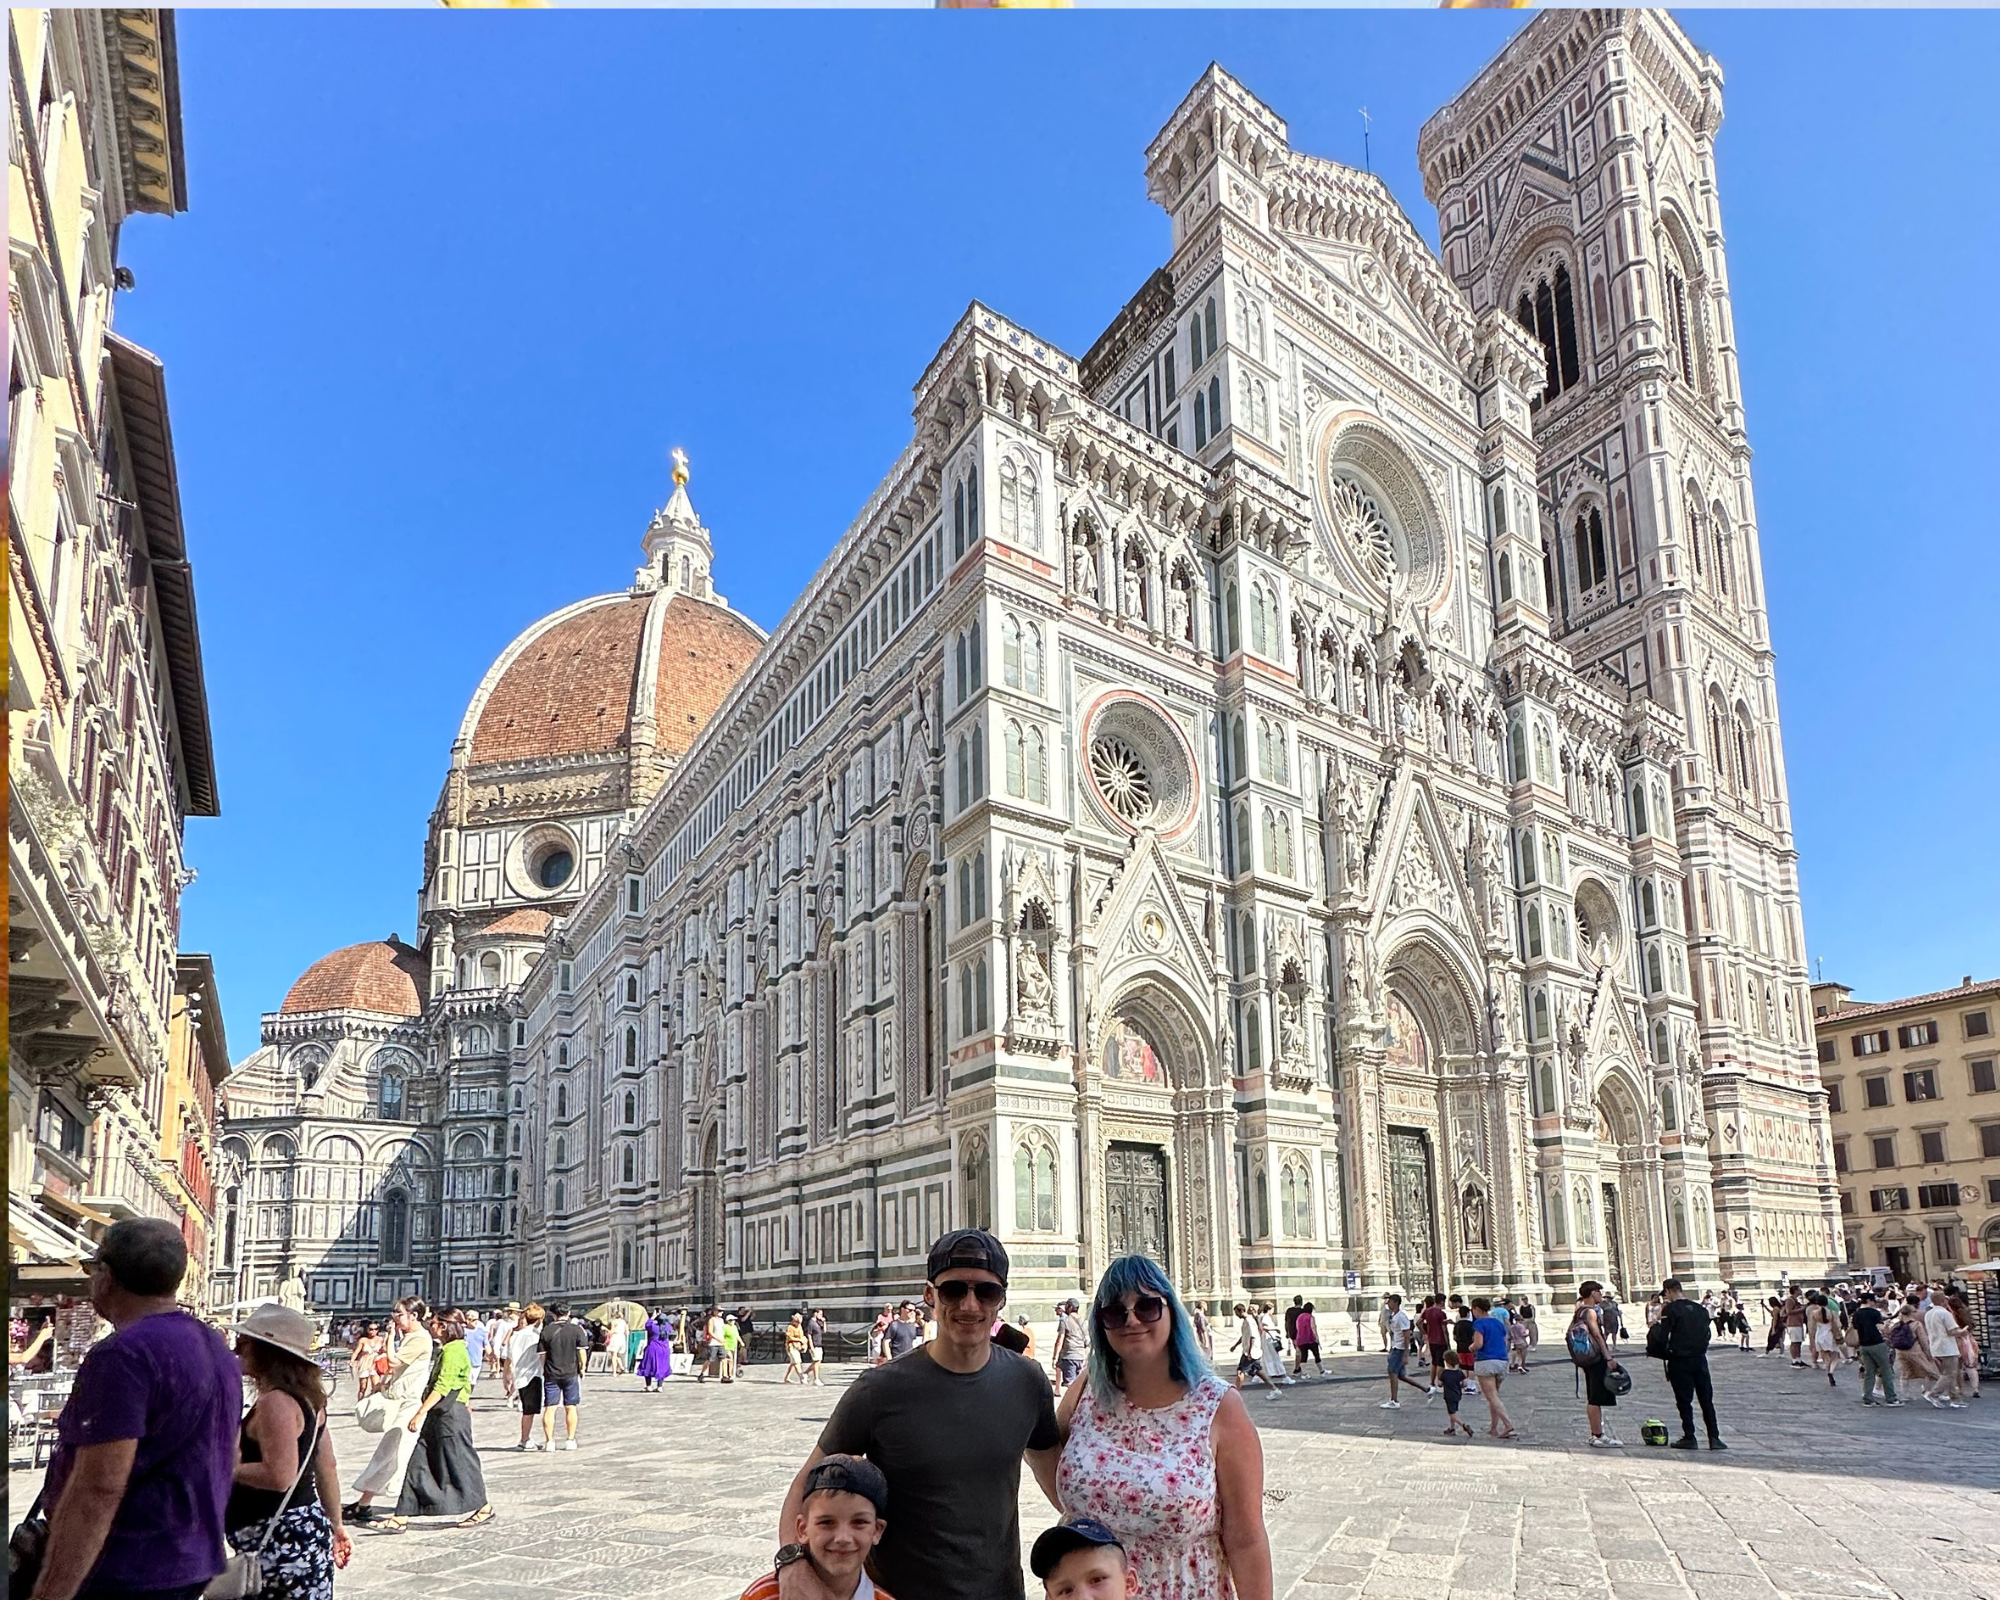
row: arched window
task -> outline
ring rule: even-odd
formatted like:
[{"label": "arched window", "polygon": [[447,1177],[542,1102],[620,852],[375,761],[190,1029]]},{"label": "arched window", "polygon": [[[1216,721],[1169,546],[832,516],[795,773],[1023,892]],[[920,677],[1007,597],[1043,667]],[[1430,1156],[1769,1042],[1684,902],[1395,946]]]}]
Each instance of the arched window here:
[{"label": "arched window", "polygon": [[968,673],[967,640],[964,632],[956,636],[954,651],[955,683],[956,702],[962,705],[967,698],[969,682]]},{"label": "arched window", "polygon": [[1592,591],[1605,581],[1608,569],[1601,510],[1593,506],[1576,518],[1573,528],[1578,595]]},{"label": "arched window", "polygon": [[962,810],[971,803],[972,795],[969,761],[969,742],[962,737],[957,742],[955,754],[957,807]]},{"label": "arched window", "polygon": [[512,1168],[509,1174],[508,1194],[513,1195],[518,1195],[520,1186],[520,1173],[518,1168]]},{"label": "arched window", "polygon": [[1657,924],[1657,896],[1652,879],[1641,880],[1640,889],[1641,917],[1643,927],[1652,928]]},{"label": "arched window", "polygon": [[1017,538],[1019,514],[1018,507],[1018,471],[1012,459],[1003,457],[999,467],[999,497],[1001,537],[1013,543]]},{"label": "arched window", "polygon": [[1057,1230],[1059,1211],[1057,1188],[1058,1164],[1054,1146],[1044,1139],[1036,1137],[1022,1140],[1015,1150],[1016,1227],[1024,1231],[1053,1232]]},{"label": "arched window", "polygon": [[1004,779],[1006,794],[1022,799],[1026,793],[1026,783],[1023,730],[1018,722],[1010,720],[1003,727]]},{"label": "arched window", "polygon": [[635,1029],[629,1027],[624,1031],[623,1046],[623,1067],[629,1070],[637,1066],[637,1034]]},{"label": "arched window", "polygon": [[637,1122],[637,1106],[635,1093],[629,1091],[624,1095],[623,1108],[623,1121],[626,1126],[634,1126]]},{"label": "arched window", "polygon": [[[555,1213],[560,1214],[566,1212],[566,1186],[564,1180],[559,1178],[555,1181],[553,1189],[553,1209]],[[558,1276],[556,1281],[560,1284],[560,1264],[558,1260]]]},{"label": "arched window", "polygon": [[1529,775],[1524,728],[1520,720],[1516,718],[1510,721],[1508,746],[1510,761],[1510,777],[1513,782],[1527,781]]},{"label": "arched window", "polygon": [[1208,385],[1209,421],[1211,437],[1219,434],[1222,428],[1222,416],[1221,393],[1219,376],[1212,376]]},{"label": "arched window", "polygon": [[1239,876],[1252,870],[1253,863],[1250,814],[1248,806],[1239,802],[1235,808],[1236,818],[1235,840],[1236,846],[1235,873]]},{"label": "arched window", "polygon": [[1534,994],[1532,1006],[1532,1026],[1533,1036],[1539,1040],[1547,1039],[1550,1035],[1549,1009],[1546,990],[1537,989]]},{"label": "arched window", "polygon": [[632,1277],[633,1269],[633,1248],[630,1240],[622,1241],[620,1258],[621,1264],[621,1276],[628,1280]]},{"label": "arched window", "polygon": [[990,1027],[989,1012],[989,991],[987,959],[981,955],[974,964],[974,985],[975,1027],[982,1033]]},{"label": "arched window", "polygon": [[1739,703],[1735,720],[1735,752],[1738,785],[1742,792],[1754,798],[1758,793],[1755,735],[1747,707]]},{"label": "arched window", "polygon": [[954,489],[953,502],[953,555],[954,561],[963,555],[965,548],[966,525],[965,520],[965,486],[962,480]]},{"label": "arched window", "polygon": [[639,999],[639,985],[636,975],[628,975],[625,984],[625,1000],[627,1004],[636,1004]]},{"label": "arched window", "polygon": [[1512,601],[1513,597],[1513,581],[1511,556],[1503,551],[1497,561],[1499,596],[1502,602]]},{"label": "arched window", "polygon": [[510,1153],[517,1155],[521,1153],[522,1143],[522,1133],[520,1125],[516,1124],[512,1129],[510,1135]]},{"label": "arched window", "polygon": [[566,1142],[564,1138],[558,1137],[555,1142],[554,1153],[554,1165],[559,1168],[566,1166]]},{"label": "arched window", "polygon": [[970,1038],[974,1030],[974,1006],[972,992],[973,973],[969,965],[960,968],[959,977],[960,1003],[960,1039]]},{"label": "arched window", "polygon": [[388,1191],[383,1202],[379,1257],[383,1265],[407,1263],[409,1247],[409,1207],[408,1196],[402,1189]]},{"label": "arched window", "polygon": [[1658,993],[1663,987],[1661,965],[1658,945],[1649,945],[1646,950],[1645,961],[1647,988],[1648,993]]},{"label": "arched window", "polygon": [[991,1230],[993,1224],[992,1168],[991,1155],[984,1139],[975,1137],[965,1143],[960,1172],[961,1226]]},{"label": "arched window", "polygon": [[1047,767],[1047,743],[1045,733],[1039,728],[1029,729],[1026,747],[1027,781],[1027,799],[1040,804],[1048,804]]},{"label": "arched window", "polygon": [[959,899],[959,923],[961,928],[969,926],[973,920],[971,882],[971,864],[969,860],[961,860],[958,875]]},{"label": "arched window", "polygon": [[378,1115],[383,1120],[401,1120],[404,1109],[404,1079],[400,1073],[393,1071],[384,1071],[380,1077],[378,1087]]},{"label": "arched window", "polygon": [[1578,383],[1580,376],[1572,286],[1566,266],[1557,265],[1552,277],[1539,277],[1531,288],[1522,289],[1515,308],[1518,321],[1542,344],[1545,365],[1545,389],[1537,402],[1551,399]]},{"label": "arched window", "polygon": [[558,1085],[556,1090],[555,1111],[557,1118],[565,1118],[568,1113],[566,1085]]},{"label": "arched window", "polygon": [[524,1093],[522,1087],[516,1085],[512,1093],[512,1108],[517,1111],[524,1108]]},{"label": "arched window", "polygon": [[1250,649],[1259,654],[1270,654],[1271,645],[1265,627],[1265,610],[1263,601],[1264,587],[1260,581],[1253,581],[1249,588],[1250,610]]},{"label": "arched window", "polygon": [[1653,1052],[1655,1061],[1664,1065],[1670,1063],[1668,1026],[1663,1020],[1655,1023],[1653,1037]]},{"label": "arched window", "polygon": [[1023,665],[1022,660],[1022,623],[1012,613],[1003,615],[1003,682],[1008,688],[1022,688]]},{"label": "arched window", "polygon": [[1644,783],[1639,782],[1632,785],[1630,791],[1630,808],[1631,830],[1634,837],[1644,836],[1649,832],[1648,817]]},{"label": "arched window", "polygon": [[1532,958],[1542,956],[1544,950],[1542,920],[1539,907],[1531,905],[1527,911],[1527,955]]},{"label": "arched window", "polygon": [[1673,1084],[1661,1084],[1659,1096],[1661,1123],[1663,1131],[1670,1133],[1678,1131],[1678,1123],[1676,1097]]},{"label": "arched window", "polygon": [[1269,1186],[1265,1169],[1260,1166],[1254,1170],[1253,1178],[1255,1238],[1268,1238],[1271,1232],[1270,1221]]},{"label": "arched window", "polygon": [[1678,1250],[1686,1250],[1688,1241],[1687,1222],[1684,1204],[1678,1193],[1672,1200],[1671,1213],[1671,1247]]},{"label": "arched window", "polygon": [[1236,583],[1232,580],[1224,586],[1223,617],[1223,630],[1225,642],[1225,655],[1234,655],[1240,648],[1239,594]]},{"label": "arched window", "polygon": [[985,744],[982,726],[975,726],[971,735],[971,772],[972,792],[975,797],[984,794],[986,782]]},{"label": "arched window", "polygon": [[1294,875],[1293,852],[1293,839],[1289,816],[1281,813],[1278,818],[1277,847],[1274,869],[1281,877],[1290,878]]},{"label": "arched window", "polygon": [[1198,449],[1206,445],[1208,438],[1208,419],[1206,397],[1203,391],[1197,387],[1194,398],[1194,421],[1195,441]]},{"label": "arched window", "polygon": [[1203,314],[1203,328],[1207,352],[1212,356],[1218,346],[1217,306],[1214,297],[1210,296],[1206,302]]},{"label": "arched window", "polygon": [[624,1146],[622,1154],[622,1181],[629,1184],[635,1180],[635,1147],[629,1143]]},{"label": "arched window", "polygon": [[988,914],[987,863],[983,848],[975,853],[972,865],[972,907],[974,920],[984,919]]},{"label": "arched window", "polygon": [[1313,1232],[1312,1217],[1311,1180],[1307,1167],[1295,1158],[1287,1158],[1280,1172],[1280,1221],[1284,1235],[1293,1238],[1310,1238]]},{"label": "arched window", "polygon": [[1696,370],[1691,332],[1692,324],[1688,291],[1679,262],[1671,257],[1664,269],[1666,287],[1668,334],[1676,371],[1685,383],[1692,387],[1696,382]]}]

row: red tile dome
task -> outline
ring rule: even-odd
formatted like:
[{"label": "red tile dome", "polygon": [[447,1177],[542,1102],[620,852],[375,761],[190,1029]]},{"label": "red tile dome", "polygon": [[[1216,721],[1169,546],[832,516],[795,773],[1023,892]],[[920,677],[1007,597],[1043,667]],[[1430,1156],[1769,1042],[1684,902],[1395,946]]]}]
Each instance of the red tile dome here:
[{"label": "red tile dome", "polygon": [[423,994],[428,981],[428,967],[421,953],[393,937],[387,940],[355,944],[332,952],[312,964],[291,987],[280,1009],[282,1014],[351,1009],[402,1017],[421,1015]]},{"label": "red tile dome", "polygon": [[[654,707],[656,753],[683,754],[761,647],[763,635],[728,607],[679,595],[627,594],[586,601],[539,622],[508,647],[474,703],[467,760],[476,765],[615,753],[629,749],[634,714],[649,689]],[[650,660],[646,660],[650,611],[662,606]]]}]

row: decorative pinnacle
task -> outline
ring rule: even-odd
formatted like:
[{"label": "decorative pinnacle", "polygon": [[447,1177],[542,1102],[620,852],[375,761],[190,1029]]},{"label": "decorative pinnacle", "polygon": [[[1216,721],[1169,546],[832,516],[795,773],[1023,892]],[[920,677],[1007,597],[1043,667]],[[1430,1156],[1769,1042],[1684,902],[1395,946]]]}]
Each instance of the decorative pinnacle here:
[{"label": "decorative pinnacle", "polygon": [[677,486],[684,486],[689,480],[688,458],[684,450],[677,446],[670,451],[670,458],[672,462],[672,479]]}]

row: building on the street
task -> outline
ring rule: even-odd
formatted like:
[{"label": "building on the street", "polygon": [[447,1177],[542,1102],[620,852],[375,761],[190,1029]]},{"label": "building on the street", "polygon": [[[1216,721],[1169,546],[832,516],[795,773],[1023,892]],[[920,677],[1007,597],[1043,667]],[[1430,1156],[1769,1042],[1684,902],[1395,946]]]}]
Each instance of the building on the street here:
[{"label": "building on the street", "polygon": [[161,361],[112,331],[115,295],[131,278],[117,260],[121,228],[134,213],[173,214],[187,203],[172,11],[23,9],[10,12],[9,317],[9,1150],[10,1257],[16,1291],[60,1281],[108,1220],[145,1213],[195,1225],[165,1140],[181,897],[192,876],[183,856],[185,818],[217,813],[202,657]]},{"label": "building on the street", "polygon": [[[916,1286],[929,1240],[953,1223],[993,1226],[1015,1251],[1017,1299],[1046,1304],[1128,1249],[1156,1254],[1192,1296],[1489,1286],[1548,1291],[1595,1275],[1633,1295],[1663,1275],[1746,1286],[1823,1273],[1840,1253],[1825,1105],[1808,1038],[1803,938],[1713,163],[1721,71],[1661,12],[1545,13],[1423,131],[1418,153],[1445,242],[1434,257],[1378,178],[1292,149],[1283,119],[1218,66],[1206,71],[1145,153],[1148,190],[1171,217],[1172,252],[1081,359],[975,302],[917,380],[913,440],[753,662],[689,688],[679,656],[606,650],[601,676],[549,688],[579,608],[559,612],[502,656],[472,702],[427,851],[420,946],[361,946],[409,973],[387,1011],[354,1010],[342,1094],[364,1128],[381,1061],[401,1060],[406,1129],[335,1162],[308,1141],[353,1133],[273,1122],[233,1088],[229,1112],[258,1195],[352,1169],[354,1198],[313,1225],[341,1280],[382,1304],[404,1266],[436,1292],[530,1292],[871,1305]],[[288,1003],[266,1022],[262,1105],[291,1108],[321,1079],[320,1007]],[[658,750],[675,688],[701,702],[657,788],[599,773],[605,734],[565,766],[580,720]],[[691,582],[654,525],[637,588],[585,604],[585,618],[662,614],[654,585]],[[507,793],[474,828],[480,750],[503,702]],[[712,552],[676,491],[699,585]]]},{"label": "building on the street", "polygon": [[315,1307],[381,1306],[404,1292],[465,1301],[502,1292],[521,1201],[506,1194],[507,1100],[523,1031],[514,1000],[555,919],[615,867],[620,841],[764,642],[764,634],[713,590],[709,534],[694,515],[679,464],[673,493],[642,538],[643,563],[629,589],[569,605],[525,630],[495,661],[465,715],[427,838],[418,945],[391,938],[341,948],[313,964],[264,1023],[261,1047],[240,1065],[227,1088],[224,1160],[238,1176],[215,1261],[218,1299],[258,1299],[297,1275]]},{"label": "building on the street", "polygon": [[167,1070],[159,1120],[161,1170],[173,1187],[189,1255],[187,1290],[182,1297],[205,1312],[210,1306],[209,1266],[216,1213],[218,1162],[219,1088],[231,1069],[222,1011],[211,955],[185,952],[177,958]]},{"label": "building on the street", "polygon": [[1899,1282],[1926,1280],[1972,1263],[2000,1259],[2000,1015],[2000,979],[1975,982],[1969,975],[1955,988],[1881,1002],[1856,1001],[1846,986],[1822,982],[1811,987],[1820,1073],[1827,1095],[1846,1262],[1857,1269],[1885,1268]]}]

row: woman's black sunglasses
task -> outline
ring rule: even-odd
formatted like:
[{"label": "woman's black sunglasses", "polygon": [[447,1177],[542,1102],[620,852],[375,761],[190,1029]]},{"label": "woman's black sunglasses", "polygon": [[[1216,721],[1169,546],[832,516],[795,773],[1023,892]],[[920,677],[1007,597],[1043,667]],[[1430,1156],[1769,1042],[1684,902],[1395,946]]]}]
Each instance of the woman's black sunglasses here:
[{"label": "woman's black sunglasses", "polygon": [[990,1308],[999,1306],[1004,1299],[1006,1290],[1003,1284],[982,1281],[946,1280],[933,1285],[942,1301],[954,1304],[964,1299],[968,1293],[973,1294],[982,1306]]},{"label": "woman's black sunglasses", "polygon": [[1129,1311],[1121,1301],[1099,1306],[1098,1311],[1099,1320],[1106,1329],[1118,1329],[1127,1326],[1128,1317],[1136,1317],[1138,1322],[1149,1325],[1159,1323],[1168,1305],[1164,1298],[1154,1295],[1138,1295]]}]

